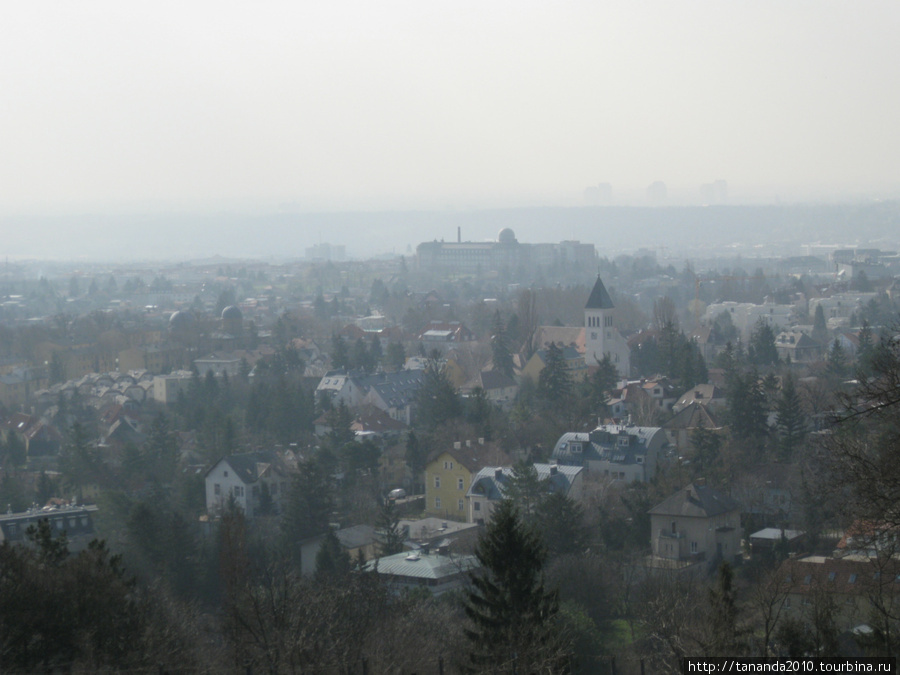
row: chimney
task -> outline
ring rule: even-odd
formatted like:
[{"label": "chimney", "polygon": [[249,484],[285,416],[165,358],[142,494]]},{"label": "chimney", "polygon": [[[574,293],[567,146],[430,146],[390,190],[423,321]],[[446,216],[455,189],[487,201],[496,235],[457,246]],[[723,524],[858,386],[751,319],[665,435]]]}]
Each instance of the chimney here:
[{"label": "chimney", "polygon": [[554,464],[550,466],[550,475],[556,475],[558,472],[558,466]]},{"label": "chimney", "polygon": [[466,446],[467,448],[471,448],[472,444],[471,445],[471,440],[466,439]]},{"label": "chimney", "polygon": [[694,485],[700,487],[705,487],[706,485],[706,481],[705,477],[699,477],[694,480]]},{"label": "chimney", "polygon": [[478,440],[478,444],[480,445],[484,445],[485,441],[484,437],[479,437]]},{"label": "chimney", "polygon": [[494,473],[496,479],[500,479],[503,475],[503,471],[502,467],[496,467]]}]

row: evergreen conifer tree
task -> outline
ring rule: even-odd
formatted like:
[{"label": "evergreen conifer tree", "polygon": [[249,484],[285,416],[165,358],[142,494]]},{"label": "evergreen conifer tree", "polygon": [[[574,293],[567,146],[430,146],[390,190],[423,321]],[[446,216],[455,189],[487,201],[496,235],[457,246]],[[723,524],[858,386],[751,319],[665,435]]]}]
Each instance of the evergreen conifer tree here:
[{"label": "evergreen conifer tree", "polygon": [[555,622],[559,609],[557,593],[545,589],[542,568],[546,553],[539,537],[533,530],[522,524],[515,506],[510,500],[503,500],[493,514],[492,519],[477,545],[476,555],[483,568],[471,576],[472,588],[468,594],[465,612],[471,623],[466,632],[471,647],[470,658],[473,672],[559,673],[567,671],[568,650]]},{"label": "evergreen conifer tree", "polygon": [[376,524],[379,537],[378,550],[378,556],[386,556],[400,553],[403,549],[403,544],[404,536],[402,531],[399,526],[399,516],[396,504],[393,500],[385,500],[380,511]]},{"label": "evergreen conifer tree", "polygon": [[803,440],[806,425],[800,397],[796,389],[793,378],[788,375],[783,383],[781,396],[776,403],[776,423],[779,434],[778,444],[780,457],[784,460],[789,461],[793,452]]},{"label": "evergreen conifer tree", "polygon": [[566,364],[562,349],[552,342],[546,350],[546,359],[544,367],[540,372],[538,382],[538,393],[544,400],[550,409],[563,414],[570,412],[573,395],[573,386],[571,378],[566,368]]},{"label": "evergreen conifer tree", "polygon": [[498,371],[509,377],[513,377],[513,360],[509,345],[509,341],[498,309],[494,316],[492,330],[491,343],[493,368]]}]

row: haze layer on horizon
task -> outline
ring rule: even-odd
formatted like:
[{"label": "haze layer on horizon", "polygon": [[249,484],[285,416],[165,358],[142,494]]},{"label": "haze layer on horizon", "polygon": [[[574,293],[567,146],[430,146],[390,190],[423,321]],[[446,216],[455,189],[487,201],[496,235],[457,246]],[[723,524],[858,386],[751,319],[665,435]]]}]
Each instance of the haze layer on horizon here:
[{"label": "haze layer on horizon", "polygon": [[700,203],[700,185],[725,179],[730,203],[896,196],[900,193],[900,88],[900,63],[895,49],[900,3],[787,2],[723,3],[710,0],[629,3],[439,2],[337,0],[329,3],[85,2],[13,3],[0,24],[3,100],[0,106],[0,214],[95,213],[246,209],[258,212],[335,210],[458,209],[584,204],[584,188],[610,183],[612,204],[641,203],[650,182],[665,181],[669,203]]}]

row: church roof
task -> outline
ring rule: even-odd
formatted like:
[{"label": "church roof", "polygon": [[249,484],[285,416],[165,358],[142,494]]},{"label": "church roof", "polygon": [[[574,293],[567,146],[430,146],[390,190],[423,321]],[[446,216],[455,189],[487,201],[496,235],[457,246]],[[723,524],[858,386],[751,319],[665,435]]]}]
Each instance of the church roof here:
[{"label": "church roof", "polygon": [[585,307],[585,309],[610,309],[614,308],[613,302],[599,275],[595,284]]}]

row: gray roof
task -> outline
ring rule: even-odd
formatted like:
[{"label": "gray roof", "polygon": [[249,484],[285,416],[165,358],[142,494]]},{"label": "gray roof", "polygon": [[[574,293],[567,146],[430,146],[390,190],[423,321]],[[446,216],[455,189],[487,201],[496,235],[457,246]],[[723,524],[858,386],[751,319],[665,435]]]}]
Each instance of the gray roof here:
[{"label": "gray roof", "polygon": [[729,496],[705,485],[690,484],[690,485],[672,495],[649,511],[650,514],[672,516],[679,516],[707,518],[740,509],[740,504]]},{"label": "gray roof", "polygon": [[624,465],[639,463],[637,458],[646,456],[648,449],[652,446],[659,450],[669,442],[662,427],[647,427],[612,425],[602,425],[589,433],[570,432],[562,435],[555,446],[551,456],[561,464],[584,466],[586,461],[607,461]]},{"label": "gray roof", "polygon": [[804,534],[804,531],[787,529],[776,528],[769,527],[760,530],[750,535],[750,539],[777,541],[781,539],[782,535],[789,541],[796,539]]},{"label": "gray roof", "polygon": [[377,541],[376,531],[374,527],[367,525],[357,525],[335,531],[335,534],[338,540],[343,547],[347,549],[356,549],[373,543]]},{"label": "gray roof", "polygon": [[479,372],[480,385],[485,390],[513,387],[517,386],[516,381],[497,370],[490,370]]},{"label": "gray roof", "polygon": [[614,305],[609,294],[606,289],[599,275],[584,309],[613,309]]},{"label": "gray roof", "polygon": [[[502,499],[508,482],[515,473],[514,467],[485,467],[476,474],[467,493],[468,497],[478,496],[493,500]],[[567,495],[576,477],[583,469],[579,466],[569,466],[534,463],[534,467],[540,481],[547,481],[547,488],[549,492],[558,492]]]},{"label": "gray roof", "polygon": [[384,557],[369,561],[364,568],[368,571],[377,570],[378,573],[400,577],[441,580],[466,572],[479,566],[477,559],[471,555],[450,556],[434,553],[424,554],[416,552],[403,552],[393,555]]}]

